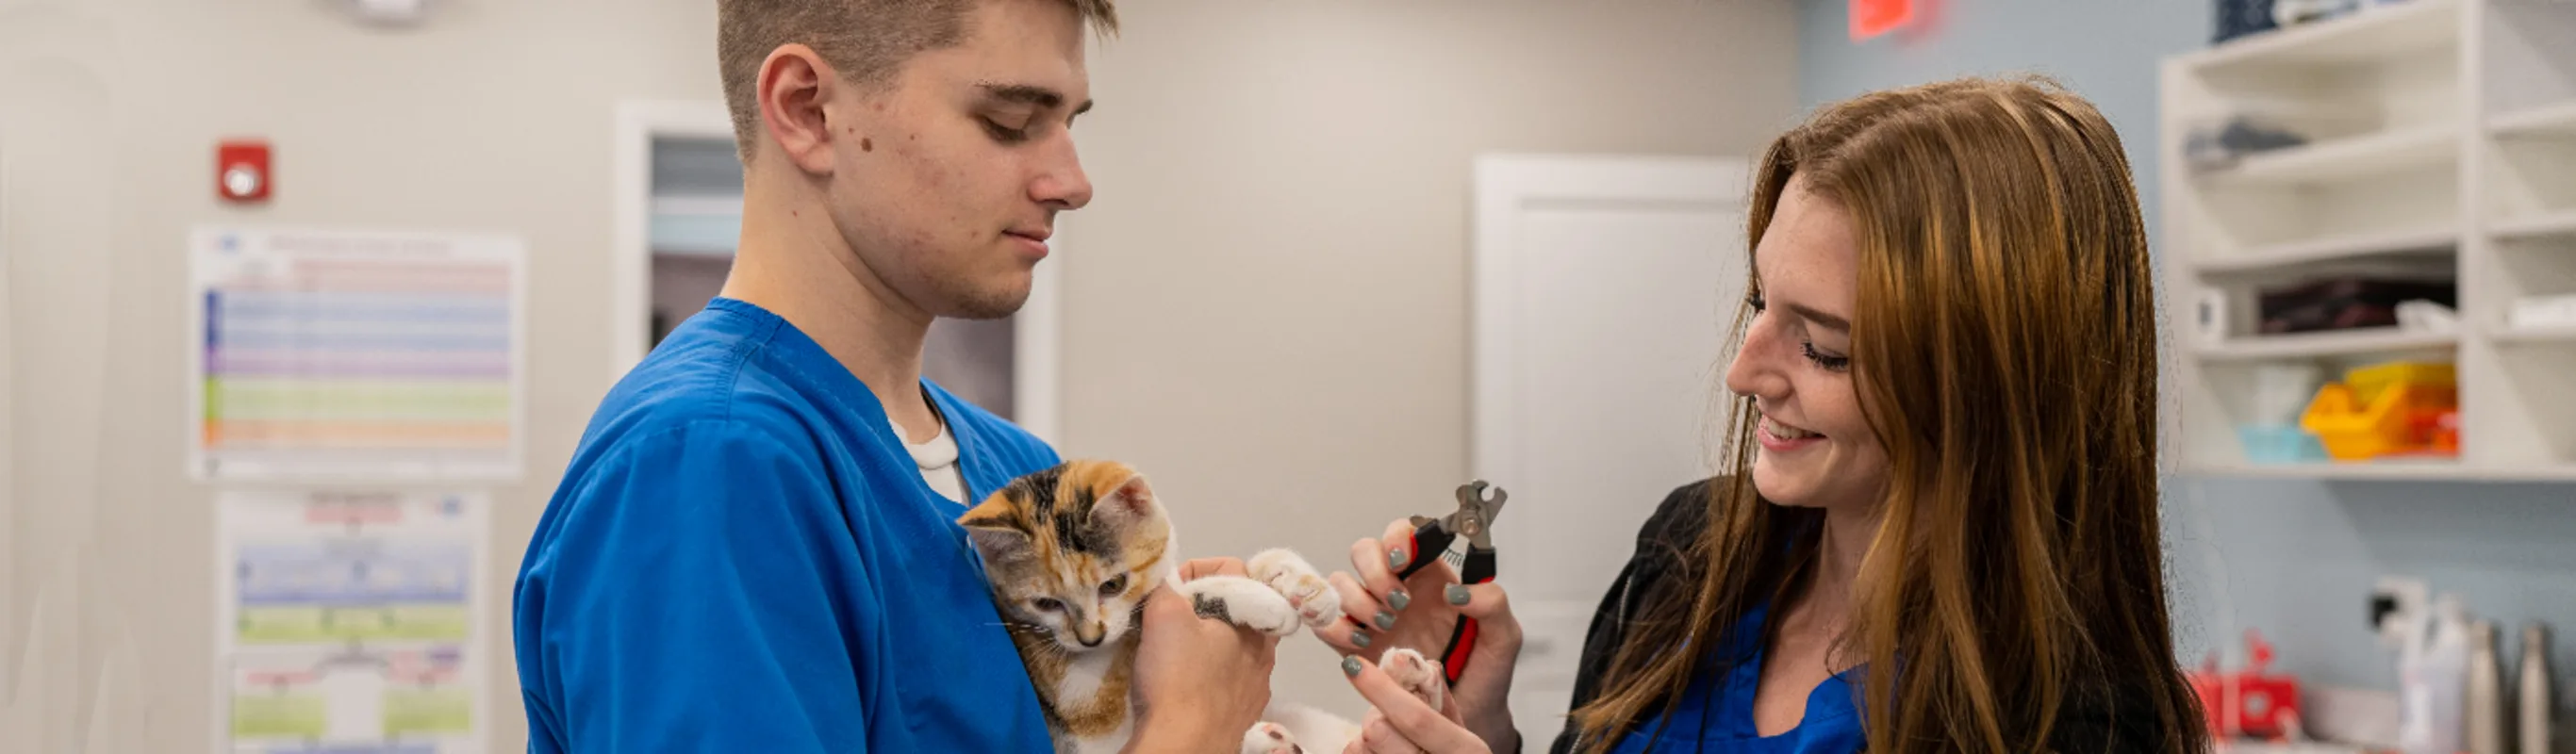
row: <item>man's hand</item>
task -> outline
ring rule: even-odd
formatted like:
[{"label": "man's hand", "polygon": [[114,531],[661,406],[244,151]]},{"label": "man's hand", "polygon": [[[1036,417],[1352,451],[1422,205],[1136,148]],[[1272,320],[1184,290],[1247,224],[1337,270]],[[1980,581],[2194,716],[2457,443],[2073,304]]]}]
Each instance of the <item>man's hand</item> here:
[{"label": "man's hand", "polygon": [[[1137,753],[1231,751],[1239,746],[1243,732],[1256,723],[1268,704],[1277,639],[1216,620],[1199,618],[1190,602],[1165,583],[1146,598],[1134,679],[1143,711],[1126,751]],[[1186,581],[1209,575],[1247,575],[1243,562],[1235,558],[1192,560],[1180,569],[1179,580]]]}]

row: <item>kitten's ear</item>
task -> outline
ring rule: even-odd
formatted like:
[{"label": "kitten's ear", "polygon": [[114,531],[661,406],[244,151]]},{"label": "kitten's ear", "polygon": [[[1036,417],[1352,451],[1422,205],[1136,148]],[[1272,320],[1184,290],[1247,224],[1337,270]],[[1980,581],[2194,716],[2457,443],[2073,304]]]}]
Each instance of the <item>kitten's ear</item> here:
[{"label": "kitten's ear", "polygon": [[960,522],[965,528],[973,545],[987,562],[1006,562],[1030,556],[1033,552],[1032,539],[1026,532],[1006,525],[980,525],[972,521]]},{"label": "kitten's ear", "polygon": [[986,561],[995,563],[1012,561],[1030,556],[1033,551],[1030,535],[1016,529],[968,526],[970,541]]},{"label": "kitten's ear", "polygon": [[1162,512],[1154,493],[1143,475],[1132,474],[1125,481],[1108,493],[1100,496],[1095,502],[1091,515],[1093,522],[1120,530],[1137,523],[1160,519]]},{"label": "kitten's ear", "polygon": [[957,522],[967,530],[971,542],[987,562],[1001,562],[1028,556],[1034,550],[1031,536],[1017,524],[1007,501],[997,495],[994,499],[970,511]]}]

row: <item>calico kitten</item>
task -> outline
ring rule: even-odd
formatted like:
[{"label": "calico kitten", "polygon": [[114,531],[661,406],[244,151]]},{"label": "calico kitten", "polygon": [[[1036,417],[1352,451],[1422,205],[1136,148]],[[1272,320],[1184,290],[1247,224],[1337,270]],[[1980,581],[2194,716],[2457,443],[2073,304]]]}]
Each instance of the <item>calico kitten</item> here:
[{"label": "calico kitten", "polygon": [[[1118,752],[1132,734],[1137,711],[1131,683],[1141,603],[1154,588],[1167,583],[1192,601],[1199,614],[1278,636],[1341,618],[1339,593],[1303,559],[1284,549],[1267,550],[1246,562],[1251,577],[1213,576],[1179,584],[1177,547],[1167,517],[1144,478],[1126,465],[1102,461],[1074,461],[1018,478],[958,519],[982,557],[998,608],[1034,682],[1059,753]],[[1359,730],[1347,721],[1292,705],[1274,705],[1263,722],[1244,734],[1244,754],[1300,752],[1300,737],[1316,751],[1339,751]],[[1386,653],[1380,664],[1437,709],[1446,691],[1437,665],[1406,649]]]}]

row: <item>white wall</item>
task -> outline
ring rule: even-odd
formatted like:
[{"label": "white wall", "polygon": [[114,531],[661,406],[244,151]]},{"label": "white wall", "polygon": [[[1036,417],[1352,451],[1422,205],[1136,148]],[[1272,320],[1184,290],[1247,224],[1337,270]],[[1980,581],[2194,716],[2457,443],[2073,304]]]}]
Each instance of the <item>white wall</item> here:
[{"label": "white wall", "polygon": [[[1127,29],[1091,61],[1099,108],[1080,125],[1083,156],[1099,190],[1093,206],[1064,220],[1066,452],[1130,460],[1158,481],[1191,554],[1248,554],[1266,546],[1295,546],[1325,568],[1347,567],[1347,544],[1405,514],[1444,512],[1467,471],[1467,273],[1471,155],[1488,150],[1751,155],[1795,113],[1796,8],[1786,3],[1743,0],[1598,4],[1543,0],[1302,0],[1164,0],[1127,3]],[[1357,708],[1322,646],[1299,637],[1281,657],[1279,692],[1341,709]],[[1514,499],[1514,506],[1583,506],[1597,501]]]},{"label": "white wall", "polygon": [[[528,479],[499,489],[491,558],[493,751],[518,750],[524,737],[507,647],[507,588],[526,537],[608,378],[609,129],[620,99],[715,99],[712,4],[701,0],[447,0],[424,29],[385,32],[346,24],[326,1],[211,3],[141,0],[20,0],[0,4],[0,253],[7,254],[0,409],[12,411],[0,489],[0,751],[199,751],[212,725],[212,494],[184,479],[185,229],[218,222],[488,230],[524,234],[531,248]],[[1136,461],[1163,485],[1194,555],[1294,545],[1330,567],[1349,541],[1404,513],[1439,511],[1466,468],[1466,238],[1470,155],[1484,150],[1748,154],[1793,113],[1796,8],[1762,0],[1660,0],[1611,6],[1544,0],[1306,0],[1129,0],[1126,33],[1102,46],[1092,65],[1101,108],[1081,126],[1100,200],[1066,222],[1066,452]],[[208,187],[214,142],[229,135],[265,135],[277,146],[277,200],[252,211],[218,205]],[[1282,660],[1283,693],[1352,709],[1326,653],[1302,641]]]}]

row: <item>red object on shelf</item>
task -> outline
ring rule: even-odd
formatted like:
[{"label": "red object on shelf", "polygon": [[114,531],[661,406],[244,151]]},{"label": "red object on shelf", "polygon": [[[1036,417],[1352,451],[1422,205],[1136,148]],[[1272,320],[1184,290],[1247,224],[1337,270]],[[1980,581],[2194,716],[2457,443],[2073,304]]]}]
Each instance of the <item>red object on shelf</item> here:
[{"label": "red object on shelf", "polygon": [[2257,631],[2248,630],[2247,637],[2249,663],[2246,668],[2233,672],[2220,672],[2215,654],[2201,668],[2188,674],[2192,687],[2201,700],[2212,732],[2222,738],[2248,737],[2275,740],[2284,739],[2298,723],[2300,713],[2298,684],[2295,677],[2264,674],[2273,657],[2272,648]]},{"label": "red object on shelf", "polygon": [[219,198],[234,202],[264,202],[271,194],[274,180],[271,168],[271,151],[267,142],[256,140],[229,140],[218,143],[216,186]]},{"label": "red object on shelf", "polygon": [[1851,0],[1850,14],[1851,22],[1851,37],[1855,42],[1875,37],[1911,22],[1916,14],[1915,2],[1911,0]]},{"label": "red object on shelf", "polygon": [[2407,447],[2388,453],[2386,457],[2431,458],[2456,458],[2459,454],[2458,409],[2453,408],[2416,408],[2407,410],[2405,414],[2407,438]]},{"label": "red object on shelf", "polygon": [[2455,456],[2460,452],[2459,440],[2459,416],[2457,408],[2441,411],[2436,417],[2431,435],[2431,444],[2436,452]]}]

